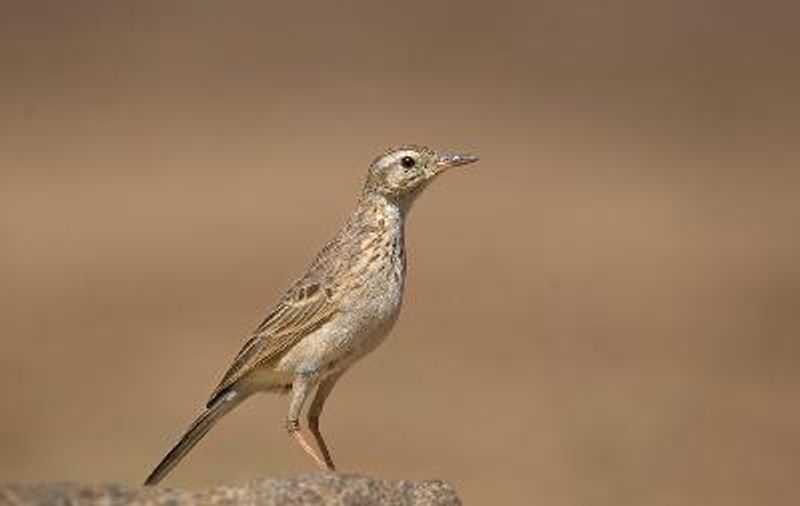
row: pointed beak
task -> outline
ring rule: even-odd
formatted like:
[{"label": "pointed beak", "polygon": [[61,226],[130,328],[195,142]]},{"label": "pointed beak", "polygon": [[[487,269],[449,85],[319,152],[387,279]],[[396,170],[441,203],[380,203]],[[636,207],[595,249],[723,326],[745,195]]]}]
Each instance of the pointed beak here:
[{"label": "pointed beak", "polygon": [[474,155],[462,153],[447,153],[440,156],[438,160],[437,165],[440,171],[444,170],[448,168],[472,163],[478,161],[478,157]]}]

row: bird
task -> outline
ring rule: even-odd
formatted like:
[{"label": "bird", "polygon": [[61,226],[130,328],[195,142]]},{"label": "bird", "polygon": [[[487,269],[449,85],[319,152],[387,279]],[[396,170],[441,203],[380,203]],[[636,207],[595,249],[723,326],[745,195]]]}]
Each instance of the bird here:
[{"label": "bird", "polygon": [[[376,348],[388,336],[400,314],[406,277],[405,222],[414,201],[432,181],[450,168],[474,163],[479,159],[471,154],[439,151],[419,145],[405,145],[384,151],[370,164],[363,188],[354,210],[334,238],[326,244],[307,269],[282,295],[240,350],[212,393],[204,409],[146,479],[145,486],[156,486],[190,451],[222,417],[255,393],[271,392],[288,395],[287,432],[320,469],[334,471],[336,467],[318,425],[323,406],[337,382],[352,364]],[[309,443],[299,423],[303,407],[308,399],[307,426],[317,445],[318,451]]]}]

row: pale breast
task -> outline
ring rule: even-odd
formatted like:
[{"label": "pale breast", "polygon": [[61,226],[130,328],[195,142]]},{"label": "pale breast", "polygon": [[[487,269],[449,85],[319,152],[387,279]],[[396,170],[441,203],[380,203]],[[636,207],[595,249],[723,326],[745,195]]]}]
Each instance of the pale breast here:
[{"label": "pale breast", "polygon": [[382,216],[358,238],[358,251],[341,277],[337,280],[341,294],[337,301],[337,313],[329,322],[294,346],[280,361],[278,368],[284,370],[321,370],[325,372],[332,372],[348,366],[354,361],[376,348],[388,335],[397,320],[401,308],[405,281],[405,257],[401,217]]},{"label": "pale breast", "polygon": [[366,281],[359,291],[359,295],[344,303],[334,318],[312,334],[305,337],[283,356],[276,366],[277,370],[289,373],[305,371],[320,371],[325,375],[345,368],[377,347],[387,337],[398,318],[402,302],[402,277],[399,282],[390,279]]},{"label": "pale breast", "polygon": [[343,344],[348,344],[357,348],[364,347],[371,349],[383,340],[396,322],[402,303],[405,280],[405,262],[401,234],[385,234],[380,237],[379,247],[372,255],[365,255],[365,263],[352,282],[352,297],[342,301],[343,317],[349,327],[349,336],[343,336]]}]

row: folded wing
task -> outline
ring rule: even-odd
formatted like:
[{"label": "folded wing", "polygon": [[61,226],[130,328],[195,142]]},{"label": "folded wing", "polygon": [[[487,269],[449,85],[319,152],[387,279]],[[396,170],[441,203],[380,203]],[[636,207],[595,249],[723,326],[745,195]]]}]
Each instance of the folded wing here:
[{"label": "folded wing", "polygon": [[335,313],[335,305],[332,300],[334,294],[332,288],[322,286],[317,282],[311,283],[299,283],[286,293],[281,301],[256,329],[253,336],[244,346],[209,399],[208,405],[213,404],[216,399],[239,380],[261,365],[279,357],[301,339],[317,330],[331,319]]}]

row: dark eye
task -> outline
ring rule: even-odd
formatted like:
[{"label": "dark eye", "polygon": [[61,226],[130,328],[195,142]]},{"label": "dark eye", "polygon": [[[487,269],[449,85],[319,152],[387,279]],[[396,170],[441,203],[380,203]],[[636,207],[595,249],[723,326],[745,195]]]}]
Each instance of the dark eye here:
[{"label": "dark eye", "polygon": [[401,166],[406,169],[409,169],[414,167],[416,163],[415,159],[409,156],[404,156],[400,161]]}]

